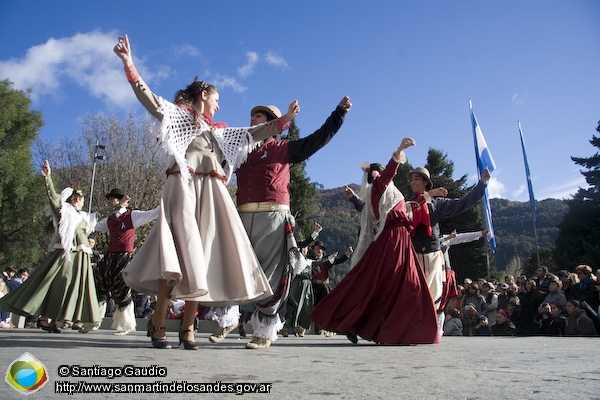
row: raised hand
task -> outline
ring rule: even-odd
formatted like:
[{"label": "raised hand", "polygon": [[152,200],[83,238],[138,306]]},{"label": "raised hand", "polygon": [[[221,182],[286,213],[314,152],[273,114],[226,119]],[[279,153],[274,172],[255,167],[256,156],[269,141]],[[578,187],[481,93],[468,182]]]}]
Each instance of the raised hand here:
[{"label": "raised hand", "polygon": [[344,193],[345,197],[349,198],[349,199],[354,197],[355,193],[352,188],[351,189],[348,185],[344,185]]},{"label": "raised hand", "polygon": [[118,42],[115,46],[113,50],[117,55],[123,62],[125,66],[129,66],[129,65],[133,64],[131,50],[127,34],[123,37],[119,37]]},{"label": "raised hand", "polygon": [[300,107],[298,101],[299,100],[295,100],[289,105],[287,114],[284,117],[287,122],[291,122],[300,111]]},{"label": "raised hand", "polygon": [[340,102],[338,106],[348,111],[351,109],[352,105],[348,96],[345,96]]},{"label": "raised hand", "polygon": [[44,176],[48,176],[49,175],[51,171],[48,160],[45,160],[42,166],[42,173]]}]

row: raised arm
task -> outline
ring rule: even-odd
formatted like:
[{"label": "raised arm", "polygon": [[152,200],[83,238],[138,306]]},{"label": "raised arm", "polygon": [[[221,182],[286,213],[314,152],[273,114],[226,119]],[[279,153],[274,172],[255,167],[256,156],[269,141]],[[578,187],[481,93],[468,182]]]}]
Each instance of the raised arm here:
[{"label": "raised arm", "polygon": [[137,98],[150,113],[159,120],[163,118],[162,114],[157,111],[159,107],[158,101],[158,97],[153,93],[142,79],[137,71],[133,62],[132,54],[130,45],[127,34],[124,36],[118,38],[118,42],[115,46],[113,50],[122,61],[124,66],[125,74],[132,87]]},{"label": "raised arm", "polygon": [[61,206],[61,201],[60,194],[56,190],[50,175],[51,175],[51,171],[48,160],[45,160],[42,166],[42,174],[44,177],[47,195],[51,206],[54,209],[58,212]]},{"label": "raised arm", "polygon": [[320,128],[310,135],[299,140],[289,142],[288,150],[289,154],[289,161],[294,164],[304,161],[314,154],[329,142],[341,127],[344,121],[346,113],[351,109],[352,105],[348,96],[344,96],[334,111]]}]

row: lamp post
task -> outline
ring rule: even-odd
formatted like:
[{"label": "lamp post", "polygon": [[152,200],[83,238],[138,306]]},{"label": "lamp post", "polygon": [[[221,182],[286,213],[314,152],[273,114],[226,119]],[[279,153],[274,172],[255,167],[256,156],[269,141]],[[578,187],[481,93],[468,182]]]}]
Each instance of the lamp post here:
[{"label": "lamp post", "polygon": [[96,142],[94,158],[93,169],[90,192],[88,207],[88,213],[91,213],[92,202],[94,185],[96,166],[97,161],[100,160],[101,161],[105,159],[105,155],[103,154],[106,148],[106,146],[99,144],[98,139]]}]

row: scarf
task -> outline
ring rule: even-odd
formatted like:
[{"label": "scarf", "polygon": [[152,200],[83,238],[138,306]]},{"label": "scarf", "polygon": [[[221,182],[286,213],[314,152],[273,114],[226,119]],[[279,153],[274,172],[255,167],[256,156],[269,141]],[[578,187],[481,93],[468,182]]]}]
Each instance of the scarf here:
[{"label": "scarf", "polygon": [[[420,224],[426,225],[427,229],[427,233],[430,237],[432,234],[432,230],[429,211],[428,202],[429,196],[424,196],[424,194],[419,194],[421,195],[415,193],[415,199],[408,202],[412,216],[411,221],[411,225],[415,228]],[[410,234],[414,235],[416,231],[414,229]]]}]

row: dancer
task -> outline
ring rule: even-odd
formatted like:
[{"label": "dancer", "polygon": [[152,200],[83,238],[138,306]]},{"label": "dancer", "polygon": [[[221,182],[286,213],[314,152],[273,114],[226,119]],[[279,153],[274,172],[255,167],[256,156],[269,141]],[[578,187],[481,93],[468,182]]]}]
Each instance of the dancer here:
[{"label": "dancer", "polygon": [[[236,170],[238,186],[236,196],[239,213],[263,270],[268,278],[274,296],[258,302],[249,322],[253,328],[253,338],[245,347],[252,349],[264,349],[277,339],[277,332],[283,328],[280,315],[285,313],[282,309],[286,304],[293,275],[301,272],[306,264],[299,252],[294,236],[295,221],[289,210],[290,202],[290,194],[289,190],[291,165],[305,161],[328,143],[342,126],[346,114],[352,106],[349,97],[345,96],[321,127],[309,136],[296,141],[280,140],[278,136],[267,140],[249,155],[247,161]],[[216,310],[221,329],[209,338],[213,342],[219,342],[233,327],[227,327],[230,322],[236,325],[238,312],[235,308],[231,310]],[[282,114],[276,106],[255,106],[251,112],[251,126],[278,119]]]},{"label": "dancer", "polygon": [[27,280],[23,284],[0,299],[0,308],[20,315],[39,316],[37,323],[38,327],[51,333],[61,333],[57,326],[58,320],[67,323],[74,321],[80,321],[86,325],[86,331],[94,324],[99,324],[101,320],[90,258],[91,251],[87,238],[92,229],[86,219],[90,217],[81,210],[84,204],[84,197],[81,190],[68,187],[58,194],[52,182],[49,162],[45,160],[42,168],[55,232],[52,241],[48,247],[49,255]]},{"label": "dancer", "polygon": [[385,168],[380,164],[364,165],[365,172],[360,196],[366,200],[361,216],[361,231],[358,244],[352,260],[353,267],[340,283],[315,308],[311,316],[323,329],[345,334],[352,343],[357,343],[358,335],[365,339],[384,344],[422,344],[439,342],[435,308],[427,284],[426,278],[419,264],[416,253],[411,241],[409,230],[413,223],[408,217],[403,195],[392,182],[399,165],[407,161],[403,150],[415,144],[413,139],[405,137]]},{"label": "dancer", "polygon": [[115,188],[105,196],[110,207],[118,206],[118,210],[109,216],[99,221],[95,228],[97,232],[109,233],[109,244],[104,257],[99,261],[95,270],[96,287],[101,308],[101,317],[105,315],[107,298],[109,291],[115,303],[116,308],[113,314],[113,322],[111,328],[117,330],[113,335],[122,336],[136,330],[136,322],[131,290],[125,283],[122,276],[122,271],[131,260],[134,252],[135,230],[141,226],[155,220],[158,216],[161,207],[148,211],[130,210],[126,208],[131,198],[121,189]]},{"label": "dancer", "polygon": [[169,162],[166,181],[161,195],[159,216],[147,239],[123,273],[124,282],[134,290],[149,294],[157,294],[156,310],[148,325],[148,333],[155,348],[164,349],[171,347],[166,339],[164,323],[171,298],[186,300],[185,312],[179,336],[179,344],[183,343],[185,349],[196,350],[193,326],[197,305],[223,306],[255,301],[273,294],[254,252],[226,186],[231,174],[245,159],[257,141],[279,134],[300,110],[297,101],[291,103],[285,116],[274,121],[251,128],[226,128],[225,124],[213,122],[213,117],[218,108],[219,94],[214,86],[196,80],[184,90],[177,92],[174,104],[153,94],[139,75],[133,63],[129,42],[126,36],[119,38],[114,50],[124,64],[126,76],[139,100],[153,116],[160,121],[158,134],[160,149]]},{"label": "dancer", "polygon": [[[479,183],[465,196],[461,198],[445,198],[448,193],[447,189],[441,187],[433,189],[433,184],[428,170],[423,167],[418,167],[407,174],[414,195],[407,203],[413,216],[415,228],[411,235],[412,241],[426,275],[432,298],[439,310],[439,319],[442,320],[444,311],[439,306],[442,301],[443,290],[446,277],[444,265],[445,261],[440,242],[440,230],[439,221],[460,215],[475,205],[483,196],[487,182],[490,178],[490,171],[486,168],[482,174]],[[364,203],[361,198],[355,195],[352,190],[346,186],[345,195],[355,206],[357,210],[361,210]],[[430,201],[423,200],[426,195]]]}]

